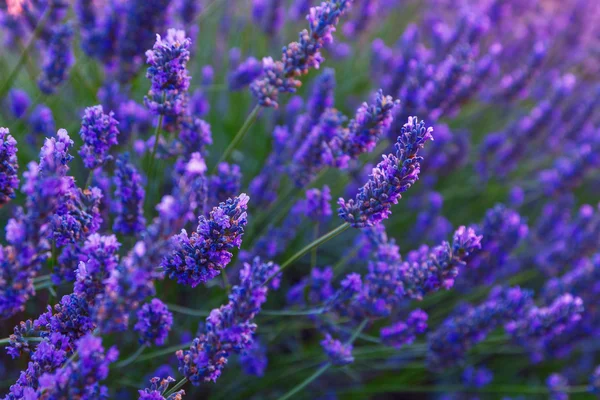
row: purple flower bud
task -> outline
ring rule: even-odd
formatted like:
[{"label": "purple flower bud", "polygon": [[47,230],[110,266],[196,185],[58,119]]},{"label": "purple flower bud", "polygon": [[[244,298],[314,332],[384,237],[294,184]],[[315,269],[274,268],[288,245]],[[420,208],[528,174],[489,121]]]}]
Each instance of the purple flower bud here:
[{"label": "purple flower bud", "polygon": [[139,335],[140,343],[150,346],[154,344],[159,346],[164,344],[167,338],[173,322],[173,318],[166,305],[155,297],[151,302],[144,305],[137,312],[137,317],[138,321],[133,328]]},{"label": "purple flower bud", "polygon": [[143,390],[138,391],[140,396],[138,400],[181,400],[185,394],[185,390],[180,390],[173,393],[167,397],[164,397],[163,394],[167,392],[168,388],[171,383],[175,382],[175,379],[170,376],[163,379],[156,377],[150,379],[150,387]]},{"label": "purple flower bud", "polygon": [[39,87],[42,92],[46,94],[50,94],[54,93],[59,85],[67,79],[68,72],[74,62],[74,57],[71,46],[73,31],[71,25],[67,23],[58,27],[53,31],[45,53],[44,60],[42,66],[42,74],[38,82]]},{"label": "purple flower bud", "polygon": [[17,143],[7,128],[0,127],[0,207],[8,202],[15,197],[15,191],[18,187],[19,183],[18,173],[17,150]]},{"label": "purple flower bud", "polygon": [[416,335],[424,333],[427,328],[427,322],[428,316],[424,311],[417,309],[410,313],[406,321],[400,321],[388,327],[381,328],[381,338],[383,342],[396,348],[400,349],[402,346],[413,343],[416,338]]},{"label": "purple flower bud", "polygon": [[332,338],[330,334],[326,334],[326,338],[320,342],[331,363],[334,365],[340,366],[350,364],[354,362],[354,358],[352,355],[352,351],[353,347],[352,344],[344,344],[340,341]]},{"label": "purple flower bud", "polygon": [[9,108],[13,116],[18,119],[24,116],[31,105],[31,101],[29,95],[24,90],[18,89],[11,89],[9,93]]},{"label": "purple flower bud", "polygon": [[135,168],[134,165],[128,162],[128,155],[126,154],[117,159],[116,165],[117,167],[115,174],[114,180],[116,188],[114,197],[116,200],[115,205],[116,217],[113,224],[114,231],[126,235],[136,235],[143,231],[145,226],[145,219],[143,213],[143,208],[145,193],[142,177]]},{"label": "purple flower bud", "polygon": [[111,147],[117,145],[119,132],[117,128],[118,122],[114,117],[112,110],[109,114],[104,114],[102,105],[92,107],[88,107],[84,112],[81,129],[79,133],[84,143],[79,153],[83,160],[85,167],[93,170],[112,158],[108,153]]}]

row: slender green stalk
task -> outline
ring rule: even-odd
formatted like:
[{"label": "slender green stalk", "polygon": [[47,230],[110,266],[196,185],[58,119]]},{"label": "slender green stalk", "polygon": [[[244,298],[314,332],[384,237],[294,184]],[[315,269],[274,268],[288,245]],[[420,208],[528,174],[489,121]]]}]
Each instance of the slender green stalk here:
[{"label": "slender green stalk", "polygon": [[166,398],[167,398],[172,394],[174,393],[186,384],[188,380],[187,378],[183,378],[172,387],[172,388],[165,392],[163,396]]},{"label": "slender green stalk", "polygon": [[352,251],[345,256],[332,267],[335,277],[337,277],[342,274],[350,261],[354,258],[355,258],[358,253],[359,249],[358,247],[354,247]]},{"label": "slender green stalk", "polygon": [[86,181],[84,188],[85,189],[90,187],[92,182],[94,170],[92,170],[94,169],[90,170],[87,178]]},{"label": "slender green stalk", "polygon": [[298,393],[302,390],[308,385],[318,378],[324,373],[331,367],[331,363],[328,362],[322,366],[309,377],[301,383],[292,389],[284,395],[278,398],[278,400],[286,400],[290,398]]},{"label": "slender green stalk", "polygon": [[348,338],[347,344],[352,344],[356,339],[362,332],[368,323],[369,322],[368,319],[364,319],[361,323],[353,333],[349,339]]},{"label": "slender green stalk", "polygon": [[[311,270],[315,268],[317,264],[317,247],[314,247],[311,251]],[[319,236],[319,223],[317,222],[314,227],[313,235],[313,239],[316,240]]]},{"label": "slender green stalk", "polygon": [[300,250],[287,260],[281,264],[278,272],[268,277],[264,284],[269,282],[272,278],[278,274],[294,262],[313,249],[317,247],[335,237],[349,228],[351,224],[344,223],[339,226],[326,234],[315,240]]},{"label": "slender green stalk", "polygon": [[34,284],[34,288],[36,291],[42,289],[49,288],[54,286],[53,282],[50,280],[46,281],[44,281],[40,283],[36,284]]},{"label": "slender green stalk", "polygon": [[[152,152],[151,154],[147,171],[148,176],[150,177],[153,175],[154,163],[155,155],[157,150],[161,132],[164,116],[164,115],[160,113],[157,125],[155,131],[155,136],[154,134],[155,139]],[[163,94],[163,104],[165,100],[166,94]]]},{"label": "slender green stalk", "polygon": [[46,25],[46,24],[54,10],[54,5],[49,5],[45,10],[37,24],[29,41],[23,50],[17,62],[17,63],[0,89],[0,99],[4,98],[12,86],[23,66],[27,60],[31,51],[34,47],[37,40],[40,36]]},{"label": "slender green stalk", "polygon": [[139,347],[133,354],[126,359],[116,364],[116,368],[122,368],[130,364],[138,358],[143,352],[147,347],[145,344]]},{"label": "slender green stalk", "polygon": [[231,285],[228,279],[227,274],[225,270],[224,269],[221,273],[222,276],[223,286],[226,292],[226,294],[230,292],[231,288]]},{"label": "slender green stalk", "polygon": [[[29,342],[40,342],[44,340],[43,338],[39,337],[24,337],[21,339],[23,339]],[[11,338],[2,338],[4,339],[0,339],[0,345],[2,345],[10,343]]]},{"label": "slender green stalk", "polygon": [[190,346],[194,343],[192,342],[188,342],[186,343],[172,346],[156,351],[142,355],[133,360],[130,364],[134,364],[145,361],[149,360],[166,355],[170,354],[176,351],[181,350]]},{"label": "slender green stalk", "polygon": [[39,283],[43,281],[49,280],[51,279],[51,275],[49,274],[45,274],[47,275],[43,275],[35,277],[33,280],[34,283]]},{"label": "slender green stalk", "polygon": [[219,163],[220,163],[228,159],[230,155],[244,137],[256,120],[259,112],[261,108],[260,105],[256,105],[246,119],[244,123],[240,129],[230,143],[226,150],[222,153],[220,158],[216,165],[213,168],[212,172],[214,173]]},{"label": "slender green stalk", "polygon": [[323,313],[325,309],[319,308],[318,309],[300,310],[262,310],[259,315],[276,316],[293,316],[314,315],[318,315]]},{"label": "slender green stalk", "polygon": [[197,310],[190,308],[169,303],[167,305],[169,309],[169,310],[173,311],[177,313],[183,314],[196,317],[207,317],[209,314],[209,312],[204,310]]}]

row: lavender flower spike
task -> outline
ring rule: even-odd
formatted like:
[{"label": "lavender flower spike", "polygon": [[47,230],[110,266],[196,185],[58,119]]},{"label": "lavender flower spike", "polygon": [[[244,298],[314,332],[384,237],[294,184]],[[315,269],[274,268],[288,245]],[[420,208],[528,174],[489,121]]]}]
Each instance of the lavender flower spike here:
[{"label": "lavender flower spike", "polygon": [[73,35],[73,30],[70,24],[66,24],[57,28],[52,34],[45,56],[42,69],[42,74],[39,80],[38,84],[41,91],[46,94],[52,94],[61,83],[67,79],[68,71],[74,63],[74,58],[71,46]]},{"label": "lavender flower spike", "polygon": [[157,345],[164,345],[173,322],[173,318],[172,314],[164,303],[155,297],[151,302],[144,305],[137,313],[138,321],[134,327],[134,329],[140,336],[140,343],[148,345],[156,344]]},{"label": "lavender flower spike", "polygon": [[117,128],[118,122],[114,117],[114,113],[105,114],[102,105],[90,107],[85,109],[80,132],[79,133],[84,143],[81,148],[79,153],[83,160],[85,167],[90,169],[94,169],[102,165],[112,157],[108,154],[110,147],[118,144],[118,138],[119,132]]},{"label": "lavender flower spike", "polygon": [[396,154],[388,154],[372,171],[371,179],[360,189],[355,199],[351,199],[347,202],[341,197],[338,202],[339,206],[338,216],[356,228],[376,225],[388,217],[391,213],[391,204],[396,204],[401,197],[401,194],[410,188],[418,178],[420,171],[420,164],[422,157],[418,156],[418,152],[429,139],[433,140],[431,127],[426,128],[424,121],[418,121],[417,117],[409,117],[408,122],[402,128],[395,145]]},{"label": "lavender flower spike", "polygon": [[181,400],[185,394],[185,390],[180,390],[173,393],[167,397],[164,397],[164,393],[168,391],[168,388],[171,383],[175,382],[175,379],[169,376],[164,379],[157,377],[150,379],[151,386],[143,390],[139,390],[139,400]]},{"label": "lavender flower spike", "polygon": [[232,254],[228,251],[236,247],[240,247],[247,219],[246,211],[249,197],[243,193],[238,196],[221,203],[210,212],[209,219],[202,215],[199,219],[199,224],[196,231],[189,236],[185,229],[178,235],[173,238],[178,242],[171,254],[165,257],[161,264],[168,276],[172,279],[177,279],[178,283],[189,285],[194,287],[216,277],[231,262]]},{"label": "lavender flower spike", "polygon": [[167,35],[164,39],[157,35],[157,39],[152,50],[146,51],[147,62],[149,66],[146,76],[151,82],[151,88],[144,100],[147,107],[155,113],[173,117],[183,114],[187,100],[186,95],[190,82],[190,77],[186,68],[190,55],[189,48],[191,44],[191,40],[185,37],[185,31],[169,29]]},{"label": "lavender flower spike", "polygon": [[123,155],[117,159],[117,170],[115,174],[115,181],[116,189],[115,193],[117,217],[115,219],[113,226],[114,231],[127,235],[136,234],[144,230],[145,223],[145,219],[143,215],[143,208],[145,193],[141,176],[132,164],[128,162],[128,155]]},{"label": "lavender flower spike", "polygon": [[0,128],[0,206],[5,204],[15,197],[15,191],[18,187],[19,183],[18,173],[17,175],[18,167],[16,152],[17,154],[16,140],[10,134],[8,128]]}]

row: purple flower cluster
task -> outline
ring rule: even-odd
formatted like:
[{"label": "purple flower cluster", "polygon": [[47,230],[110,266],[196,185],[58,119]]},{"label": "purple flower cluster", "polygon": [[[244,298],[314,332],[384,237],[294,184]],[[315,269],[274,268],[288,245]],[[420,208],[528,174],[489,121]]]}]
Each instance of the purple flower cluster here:
[{"label": "purple flower cluster", "polygon": [[355,358],[352,355],[352,351],[353,347],[352,344],[345,344],[336,339],[332,339],[331,335],[327,334],[325,338],[321,341],[321,345],[323,348],[330,361],[334,365],[341,366],[353,363]]},{"label": "purple flower cluster", "polygon": [[173,318],[166,305],[155,297],[151,302],[146,304],[139,309],[137,313],[138,322],[135,324],[134,329],[140,336],[140,343],[148,345],[163,345],[167,338],[173,322]]},{"label": "purple flower cluster", "polygon": [[398,322],[388,327],[381,328],[381,340],[385,343],[399,349],[406,345],[413,343],[417,335],[424,333],[427,328],[427,323],[428,315],[423,311],[418,309],[411,312],[405,321]]},{"label": "purple flower cluster", "polygon": [[[227,362],[228,357],[233,353],[241,353],[251,348],[257,325],[253,321],[255,316],[259,313],[262,305],[266,300],[269,289],[264,283],[266,279],[277,274],[279,267],[271,262],[263,263],[257,257],[251,264],[245,263],[240,273],[240,284],[232,288],[228,303],[217,309],[212,310],[206,321],[203,332],[193,342],[189,350],[184,351],[180,350],[176,354],[179,361],[179,371],[195,385],[205,382],[216,382]],[[270,282],[270,288],[276,289],[280,284],[277,277]]]},{"label": "purple flower cluster", "polygon": [[150,387],[143,390],[139,390],[139,400],[181,400],[185,394],[185,390],[180,390],[173,393],[167,397],[164,396],[168,389],[169,385],[176,381],[170,376],[164,379],[157,377],[150,379]]},{"label": "purple flower cluster", "polygon": [[116,217],[113,224],[114,231],[126,235],[136,235],[143,231],[145,226],[145,219],[143,213],[143,207],[145,196],[144,186],[142,177],[133,164],[129,163],[129,156],[126,154],[117,159],[114,181],[116,188],[114,196],[116,200],[115,207]]},{"label": "purple flower cluster", "polygon": [[112,158],[108,153],[111,147],[117,145],[119,132],[117,128],[118,122],[114,117],[114,113],[105,114],[102,105],[86,108],[82,121],[81,129],[79,133],[84,143],[79,152],[87,169],[94,169],[102,165]]},{"label": "purple flower cluster", "polygon": [[0,128],[0,206],[5,204],[15,197],[15,191],[18,187],[19,183],[18,172],[18,164],[16,155],[17,151],[17,143],[7,128]]},{"label": "purple flower cluster", "polygon": [[161,264],[168,276],[172,279],[176,279],[180,283],[194,287],[218,276],[231,260],[232,256],[229,250],[240,247],[247,216],[246,211],[249,198],[246,194],[240,194],[239,196],[221,203],[210,212],[209,219],[202,215],[198,218],[198,229],[189,236],[185,230],[175,237],[177,244],[175,249],[167,256],[163,260]]},{"label": "purple flower cluster", "polygon": [[146,76],[151,82],[151,87],[145,99],[145,104],[152,112],[173,118],[181,117],[184,113],[187,105],[187,92],[189,88],[190,80],[186,67],[190,57],[189,49],[191,45],[191,40],[185,36],[185,32],[170,28],[164,40],[159,34],[152,50],[146,51],[147,62],[149,66]]},{"label": "purple flower cluster", "polygon": [[420,164],[422,157],[418,156],[418,152],[428,140],[432,139],[432,128],[426,128],[423,121],[419,122],[416,117],[410,117],[408,123],[404,125],[395,145],[396,154],[389,154],[374,168],[370,179],[359,191],[355,199],[351,199],[347,202],[341,197],[338,202],[340,206],[338,214],[341,218],[354,227],[360,228],[375,225],[388,218],[391,213],[391,205],[397,203],[402,193],[410,188],[418,178],[420,170]]},{"label": "purple flower cluster", "polygon": [[281,61],[274,61],[269,57],[263,59],[263,76],[254,80],[250,87],[253,94],[258,100],[261,106],[278,108],[278,92],[294,92],[301,83],[296,79],[307,73],[312,68],[318,68],[324,60],[319,50],[325,45],[333,41],[333,33],[341,15],[349,8],[351,0],[330,0],[315,7],[311,8],[307,16],[310,31],[304,30],[299,33],[299,42],[293,42],[283,48]]},{"label": "purple flower cluster", "polygon": [[74,63],[74,57],[71,43],[73,36],[73,28],[67,23],[56,28],[52,33],[49,41],[48,46],[45,50],[45,54],[42,69],[42,74],[38,82],[40,90],[46,94],[53,94],[59,85],[66,80],[69,70]]}]

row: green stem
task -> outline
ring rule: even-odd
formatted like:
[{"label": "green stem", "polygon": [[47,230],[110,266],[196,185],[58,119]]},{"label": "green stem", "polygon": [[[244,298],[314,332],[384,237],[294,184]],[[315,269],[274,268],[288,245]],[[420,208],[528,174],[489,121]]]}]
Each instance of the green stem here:
[{"label": "green stem", "polygon": [[46,274],[46,275],[39,276],[34,278],[33,281],[35,283],[39,283],[43,281],[49,280],[51,279],[51,275],[50,274]]},{"label": "green stem", "polygon": [[0,99],[4,98],[12,86],[24,64],[27,60],[31,51],[34,47],[35,43],[43,31],[50,16],[54,10],[54,6],[51,5],[47,7],[37,24],[29,41],[18,59],[17,63],[0,89]]},{"label": "green stem", "polygon": [[90,187],[92,183],[93,176],[94,170],[90,170],[87,178],[86,181],[84,188],[85,189]]},{"label": "green stem", "polygon": [[352,344],[356,339],[362,332],[368,323],[369,322],[368,319],[364,319],[361,323],[353,333],[352,336],[348,339],[347,344]]},{"label": "green stem", "polygon": [[239,143],[244,137],[250,128],[256,120],[259,112],[261,108],[260,105],[256,105],[251,112],[240,129],[232,140],[229,145],[226,149],[222,154],[218,162],[213,168],[212,172],[214,173],[219,163],[227,160],[230,155]]},{"label": "green stem", "polygon": [[167,355],[179,350],[190,347],[194,343],[192,342],[186,343],[168,347],[163,349],[140,356],[136,359],[131,362],[131,364],[135,364],[141,362],[149,360],[166,355]]},{"label": "green stem", "polygon": [[278,400],[286,400],[298,393],[328,370],[331,366],[331,363],[328,362],[322,366],[304,381],[292,389],[284,395],[278,398]]},{"label": "green stem", "polygon": [[231,289],[231,285],[228,279],[227,274],[225,270],[224,269],[221,273],[222,277],[223,285],[226,292],[227,295],[229,293]]},{"label": "green stem", "polygon": [[163,397],[167,398],[172,394],[174,393],[187,383],[188,379],[187,378],[183,378],[178,382],[170,389],[163,394]]},{"label": "green stem", "polygon": [[334,272],[335,277],[337,277],[342,274],[349,262],[358,254],[359,248],[355,247],[352,251],[334,265],[332,268]]},{"label": "green stem", "polygon": [[[314,247],[311,251],[311,270],[315,268],[317,264],[317,247]],[[319,236],[319,223],[317,222],[314,227],[313,235],[313,239],[316,240]]]},{"label": "green stem", "polygon": [[282,271],[294,262],[313,249],[317,247],[335,237],[349,228],[351,224],[345,223],[341,224],[341,225],[324,235],[310,243],[296,253],[290,258],[281,264],[279,271],[275,274],[268,277],[264,284],[267,284],[271,279]]},{"label": "green stem", "polygon": [[[160,136],[164,117],[164,115],[160,113],[157,125],[155,131],[155,136],[154,134],[155,140],[152,152],[150,156],[150,159],[148,167],[148,171],[147,173],[149,178],[152,176],[153,172],[155,155],[157,150]],[[163,104],[165,99],[165,95],[163,95]],[[148,183],[150,183],[150,178]]]},{"label": "green stem", "polygon": [[206,317],[210,314],[209,313],[208,311],[201,310],[197,310],[190,308],[169,303],[168,305],[167,303],[168,309],[177,313],[183,314],[196,317]]},{"label": "green stem", "polygon": [[[38,337],[24,337],[21,339],[23,339],[29,342],[41,342],[45,339],[44,338]],[[0,339],[0,345],[2,345],[10,343],[11,338],[2,338],[4,339]]]},{"label": "green stem", "polygon": [[139,347],[133,354],[126,359],[121,362],[117,363],[115,366],[118,368],[122,368],[130,364],[138,358],[143,352],[147,347],[145,344]]},{"label": "green stem", "polygon": [[278,316],[293,316],[314,315],[318,315],[323,313],[324,309],[320,308],[319,309],[299,310],[262,310],[259,315]]},{"label": "green stem", "polygon": [[50,288],[54,286],[53,282],[50,280],[46,281],[44,281],[40,283],[36,284],[34,284],[34,288],[36,291],[41,289]]}]

